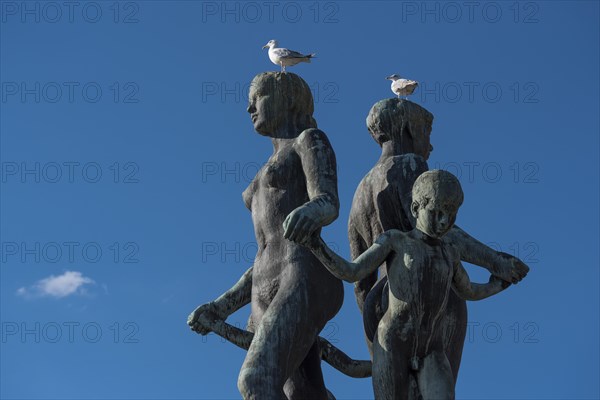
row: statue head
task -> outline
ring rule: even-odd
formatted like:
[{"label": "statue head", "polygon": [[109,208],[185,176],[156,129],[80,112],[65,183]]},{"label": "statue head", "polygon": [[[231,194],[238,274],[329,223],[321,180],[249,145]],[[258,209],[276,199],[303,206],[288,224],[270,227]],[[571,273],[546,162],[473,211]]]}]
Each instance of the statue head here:
[{"label": "statue head", "polygon": [[264,72],[256,76],[251,82],[249,94],[249,104],[247,110],[250,114],[256,131],[263,135],[275,137],[283,133],[294,136],[309,128],[316,128],[317,124],[313,117],[314,106],[312,94],[307,83],[297,75],[292,73],[270,72]]},{"label": "statue head", "polygon": [[458,210],[464,200],[464,196],[459,180],[452,174],[443,170],[431,170],[423,173],[416,180],[413,186],[412,195],[411,213],[417,220],[416,225],[417,229],[431,237],[438,238],[443,236],[451,229],[454,224]]},{"label": "statue head", "polygon": [[395,146],[399,149],[400,154],[413,153],[420,155],[427,159],[430,153],[433,148],[430,142],[430,137],[433,119],[433,115],[424,108],[410,101],[396,98],[382,100],[374,104],[369,113],[366,120],[369,131],[377,143],[381,146],[388,141],[392,141]]}]

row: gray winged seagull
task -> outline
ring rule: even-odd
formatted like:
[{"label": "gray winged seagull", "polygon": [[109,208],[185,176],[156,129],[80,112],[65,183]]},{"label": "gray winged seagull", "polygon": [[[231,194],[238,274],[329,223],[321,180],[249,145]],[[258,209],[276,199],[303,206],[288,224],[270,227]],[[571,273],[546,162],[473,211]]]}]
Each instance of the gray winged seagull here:
[{"label": "gray winged seagull", "polygon": [[283,48],[277,48],[278,44],[277,40],[270,40],[262,49],[269,47],[268,55],[271,62],[282,67],[282,72],[286,72],[285,71],[286,66],[293,66],[301,62],[305,62],[310,63],[311,58],[317,56],[314,53],[310,54],[302,54],[298,52],[291,50]]},{"label": "gray winged seagull", "polygon": [[418,86],[418,82],[416,81],[405,79],[396,74],[387,77],[386,80],[392,80],[391,87],[392,92],[398,96],[398,97],[403,96],[406,98],[413,93],[417,86]]}]

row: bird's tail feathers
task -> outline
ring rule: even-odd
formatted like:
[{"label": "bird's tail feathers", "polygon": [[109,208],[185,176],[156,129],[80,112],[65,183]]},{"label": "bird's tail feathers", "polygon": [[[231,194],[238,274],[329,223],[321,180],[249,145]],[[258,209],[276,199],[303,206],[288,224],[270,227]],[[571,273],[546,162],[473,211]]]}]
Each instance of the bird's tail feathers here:
[{"label": "bird's tail feathers", "polygon": [[306,55],[304,59],[305,62],[310,63],[311,63],[311,59],[316,57],[316,53],[312,53],[307,55]]}]

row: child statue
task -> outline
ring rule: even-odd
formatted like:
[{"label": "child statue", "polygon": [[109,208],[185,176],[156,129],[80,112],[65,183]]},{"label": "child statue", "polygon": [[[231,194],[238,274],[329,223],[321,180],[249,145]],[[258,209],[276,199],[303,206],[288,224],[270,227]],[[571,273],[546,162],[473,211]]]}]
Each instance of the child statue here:
[{"label": "child statue", "polygon": [[348,262],[330,250],[317,233],[304,242],[332,274],[341,279],[351,282],[359,281],[387,262],[388,274],[389,305],[377,328],[373,344],[373,384],[376,399],[409,399],[409,375],[414,374],[422,399],[454,399],[455,380],[445,349],[444,331],[441,327],[452,287],[461,298],[468,300],[480,300],[498,293],[508,287],[509,283],[492,274],[487,284],[472,283],[460,262],[460,255],[455,245],[445,236],[453,226],[460,206],[463,200],[463,191],[457,178],[448,172],[440,170],[426,171],[418,177],[413,187],[410,212],[416,220],[416,227],[408,232],[392,229],[383,233],[373,245],[352,262]]}]

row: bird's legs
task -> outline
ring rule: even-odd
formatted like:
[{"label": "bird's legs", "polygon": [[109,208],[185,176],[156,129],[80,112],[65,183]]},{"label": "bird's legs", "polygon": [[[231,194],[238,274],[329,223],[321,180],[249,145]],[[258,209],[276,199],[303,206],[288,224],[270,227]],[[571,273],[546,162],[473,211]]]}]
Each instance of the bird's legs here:
[{"label": "bird's legs", "polygon": [[281,72],[285,73],[286,72],[285,70],[285,66],[282,61],[281,63],[280,61],[281,69],[282,67]]}]

